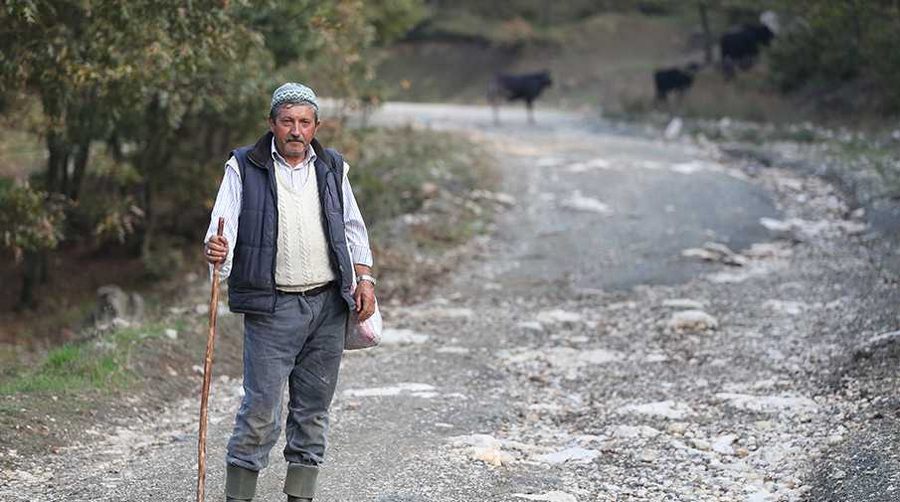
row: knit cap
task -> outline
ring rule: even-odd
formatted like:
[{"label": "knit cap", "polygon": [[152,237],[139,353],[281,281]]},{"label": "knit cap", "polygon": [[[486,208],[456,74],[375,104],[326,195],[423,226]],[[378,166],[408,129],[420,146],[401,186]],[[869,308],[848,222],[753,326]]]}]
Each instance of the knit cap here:
[{"label": "knit cap", "polygon": [[270,110],[274,110],[279,105],[285,103],[289,103],[308,102],[318,113],[318,105],[316,96],[313,90],[305,85],[298,83],[289,82],[282,85],[275,90],[272,97]]}]

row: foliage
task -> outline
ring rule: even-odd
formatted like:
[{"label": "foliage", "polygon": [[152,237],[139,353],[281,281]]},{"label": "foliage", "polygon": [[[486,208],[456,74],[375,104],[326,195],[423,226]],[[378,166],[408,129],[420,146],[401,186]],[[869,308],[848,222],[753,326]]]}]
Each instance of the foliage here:
[{"label": "foliage", "polygon": [[[269,93],[284,79],[326,83],[320,91],[355,102],[375,92],[373,62],[365,51],[375,43],[385,43],[402,34],[423,12],[421,0],[380,0],[375,9],[358,0],[310,1],[267,0],[262,2],[214,0],[137,0],[126,2],[87,2],[80,0],[9,0],[0,11],[0,96],[31,95],[41,104],[40,118],[32,129],[46,142],[47,167],[34,181],[40,190],[77,202],[68,206],[66,239],[93,238],[97,244],[136,240],[146,264],[172,261],[147,255],[152,252],[169,253],[153,240],[158,233],[194,239],[209,205],[197,199],[197,193],[212,193],[221,174],[222,161],[230,148],[249,141],[263,129]],[[106,179],[96,147],[105,143],[113,163],[130,165],[134,177]],[[5,104],[2,113],[10,115],[23,112]],[[50,250],[63,236],[57,232],[55,240],[45,242]],[[39,256],[34,263],[46,263],[46,256]],[[174,240],[162,238],[167,246]],[[42,221],[38,217],[21,221]]]},{"label": "foliage", "polygon": [[422,20],[426,16],[426,11],[421,1],[417,0],[368,0],[362,11],[368,24],[372,26],[375,32],[375,42],[380,45],[385,45],[405,35],[410,28]]},{"label": "foliage", "polygon": [[472,190],[491,187],[496,180],[488,174],[484,152],[475,149],[475,145],[452,134],[400,128],[339,131],[331,137],[324,137],[323,141],[340,149],[351,166],[349,173],[354,192],[370,226],[388,222],[396,217],[419,210],[430,196],[428,187],[432,186],[458,197],[466,197]]},{"label": "foliage", "polygon": [[27,252],[37,251],[54,248],[62,238],[62,224],[64,220],[63,204],[58,198],[48,197],[47,193],[34,189],[27,184],[16,185],[8,181],[0,184],[0,246],[12,251],[17,261]]},{"label": "foliage", "polygon": [[890,111],[900,110],[900,56],[896,49],[900,44],[900,7],[896,2],[843,0],[838,2],[826,0],[801,0],[783,3],[785,10],[793,17],[772,51],[772,71],[775,82],[784,90],[791,91],[810,85],[833,87],[838,84],[858,79],[872,81]]}]

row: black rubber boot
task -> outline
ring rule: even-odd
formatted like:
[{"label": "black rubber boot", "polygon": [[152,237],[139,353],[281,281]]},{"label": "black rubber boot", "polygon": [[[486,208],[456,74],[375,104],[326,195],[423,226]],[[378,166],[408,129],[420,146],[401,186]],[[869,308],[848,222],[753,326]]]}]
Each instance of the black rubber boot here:
[{"label": "black rubber boot", "polygon": [[255,494],[258,476],[258,472],[236,466],[227,465],[226,472],[226,481],[225,486],[226,502],[251,502]]},{"label": "black rubber boot", "polygon": [[288,497],[288,502],[310,502],[315,495],[318,472],[317,466],[294,463],[289,463],[283,491]]}]

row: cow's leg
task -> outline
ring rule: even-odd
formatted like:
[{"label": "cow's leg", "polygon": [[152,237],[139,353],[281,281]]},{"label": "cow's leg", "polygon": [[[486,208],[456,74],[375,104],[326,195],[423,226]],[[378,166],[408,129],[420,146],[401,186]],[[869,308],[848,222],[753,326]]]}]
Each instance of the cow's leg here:
[{"label": "cow's leg", "polygon": [[526,100],[527,115],[528,119],[528,123],[533,124],[535,123],[533,115],[533,101],[531,100]]}]

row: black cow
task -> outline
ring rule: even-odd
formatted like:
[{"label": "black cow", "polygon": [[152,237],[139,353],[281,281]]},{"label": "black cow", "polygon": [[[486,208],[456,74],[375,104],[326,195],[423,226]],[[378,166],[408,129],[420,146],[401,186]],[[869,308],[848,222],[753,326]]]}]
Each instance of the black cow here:
[{"label": "black cow", "polygon": [[495,123],[499,123],[499,108],[500,100],[504,98],[508,101],[522,100],[526,102],[529,123],[534,123],[533,114],[533,103],[546,87],[551,85],[552,81],[548,70],[535,73],[515,75],[509,74],[498,74],[490,83],[488,87],[487,98],[493,109]]},{"label": "black cow", "polygon": [[734,69],[735,65],[743,70],[749,69],[754,63],[760,52],[760,48],[769,45],[775,35],[769,27],[761,23],[744,24],[739,28],[724,33],[720,38],[720,50],[722,66],[722,70],[727,79],[734,76]]},{"label": "black cow", "polygon": [[671,92],[677,92],[680,98],[691,87],[695,75],[701,66],[695,63],[692,63],[682,69],[677,67],[660,69],[654,72],[654,81],[656,92],[656,98],[658,102],[667,101],[668,94]]}]

